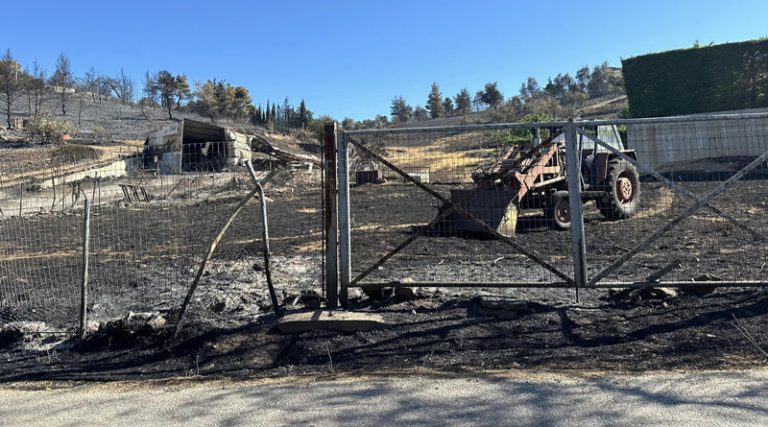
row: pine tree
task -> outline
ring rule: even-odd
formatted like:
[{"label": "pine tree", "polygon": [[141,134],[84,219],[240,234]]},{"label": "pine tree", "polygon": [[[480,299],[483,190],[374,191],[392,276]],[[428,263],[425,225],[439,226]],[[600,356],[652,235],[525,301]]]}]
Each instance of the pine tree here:
[{"label": "pine tree", "polygon": [[443,98],[438,85],[433,82],[431,88],[426,105],[426,109],[429,110],[430,116],[432,119],[442,117],[445,113],[445,109],[443,105]]},{"label": "pine tree", "polygon": [[308,111],[306,107],[304,99],[302,99],[299,106],[299,124],[302,129],[306,129],[309,123],[308,112]]},{"label": "pine tree", "polygon": [[455,109],[456,113],[461,115],[468,114],[471,110],[471,106],[472,100],[468,90],[464,87],[455,97]]},{"label": "pine tree", "polygon": [[449,97],[445,97],[442,104],[444,109],[445,114],[446,116],[450,116],[452,115],[454,111],[454,107],[453,100]]},{"label": "pine tree", "polygon": [[406,123],[412,118],[413,114],[413,110],[411,106],[407,104],[406,100],[402,96],[398,96],[393,99],[391,105],[391,115],[394,122],[401,123]]}]

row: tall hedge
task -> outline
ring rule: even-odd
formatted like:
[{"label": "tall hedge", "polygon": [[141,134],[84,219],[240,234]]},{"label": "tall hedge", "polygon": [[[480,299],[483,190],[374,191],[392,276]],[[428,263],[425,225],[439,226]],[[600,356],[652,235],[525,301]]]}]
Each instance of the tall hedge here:
[{"label": "tall hedge", "polygon": [[633,57],[622,61],[625,84],[631,116],[636,117],[653,117],[755,108],[768,107],[768,39],[685,49]]}]

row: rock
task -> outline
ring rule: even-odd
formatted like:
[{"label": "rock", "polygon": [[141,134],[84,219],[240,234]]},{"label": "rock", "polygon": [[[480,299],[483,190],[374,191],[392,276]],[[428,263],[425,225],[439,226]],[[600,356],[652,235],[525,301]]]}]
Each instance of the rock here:
[{"label": "rock", "polygon": [[0,345],[4,346],[13,344],[20,345],[24,351],[41,352],[48,352],[52,350],[63,350],[73,347],[70,339],[64,334],[56,334],[56,332],[65,332],[50,326],[43,322],[37,321],[17,321],[7,323],[0,326]]},{"label": "rock", "polygon": [[155,331],[163,328],[167,323],[166,319],[158,312],[142,312],[138,313],[130,312],[124,317],[107,321],[101,324],[100,328],[100,332],[130,331],[138,331],[145,330]]},{"label": "rock", "polygon": [[302,304],[307,308],[316,309],[321,307],[322,303],[326,299],[321,296],[321,290],[317,289],[309,289],[307,290],[302,290],[299,295],[298,302]]},{"label": "rock", "polygon": [[12,343],[22,341],[31,336],[37,336],[44,332],[52,330],[44,322],[36,321],[17,321],[4,324],[0,327],[0,344],[6,345]]},{"label": "rock", "polygon": [[283,290],[283,305],[294,305],[298,304],[301,298],[301,294],[299,293],[287,291]]},{"label": "rock", "polygon": [[417,298],[416,294],[412,288],[402,287],[397,287],[394,291],[394,295],[398,300],[405,301],[411,301]]},{"label": "rock", "polygon": [[386,299],[390,297],[394,294],[393,288],[372,287],[364,286],[360,288],[364,294],[374,301],[378,301]]},{"label": "rock", "polygon": [[364,295],[361,289],[359,288],[352,288],[348,290],[348,301],[354,302],[359,301],[363,299]]},{"label": "rock", "polygon": [[439,288],[431,287],[419,287],[414,289],[415,293],[418,298],[434,298],[440,294]]},{"label": "rock", "polygon": [[676,298],[678,294],[677,290],[670,288],[659,287],[655,288],[635,288],[625,289],[611,294],[610,298],[617,302],[622,302],[632,304],[641,304],[645,302],[656,301],[664,301]]},{"label": "rock", "polygon": [[162,316],[158,316],[151,317],[146,323],[146,325],[152,330],[158,330],[164,327],[165,327],[166,323],[167,323],[166,319]]}]

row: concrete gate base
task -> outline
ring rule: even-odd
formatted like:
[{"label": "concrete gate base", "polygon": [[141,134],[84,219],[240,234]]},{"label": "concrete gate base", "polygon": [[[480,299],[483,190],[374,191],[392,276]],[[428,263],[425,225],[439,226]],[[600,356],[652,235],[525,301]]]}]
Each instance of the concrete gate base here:
[{"label": "concrete gate base", "polygon": [[378,329],[383,329],[393,325],[389,322],[385,321],[380,315],[374,313],[331,310],[326,309],[291,313],[287,314],[278,320],[275,326],[277,330],[283,333],[300,333],[319,329],[328,330],[334,330],[346,332],[368,331]]}]

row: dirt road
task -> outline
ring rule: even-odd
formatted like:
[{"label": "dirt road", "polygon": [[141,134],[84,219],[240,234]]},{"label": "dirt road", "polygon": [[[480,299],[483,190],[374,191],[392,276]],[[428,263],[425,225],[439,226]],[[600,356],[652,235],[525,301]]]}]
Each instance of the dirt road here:
[{"label": "dirt road", "polygon": [[317,381],[307,379],[232,383],[220,382],[162,384],[118,383],[69,387],[42,387],[35,383],[0,387],[0,417],[5,425],[176,425],[445,425],[674,425],[690,426],[707,425],[764,425],[768,410],[768,370],[660,374],[581,376],[516,372],[483,376],[436,378],[423,376],[381,377]]}]

